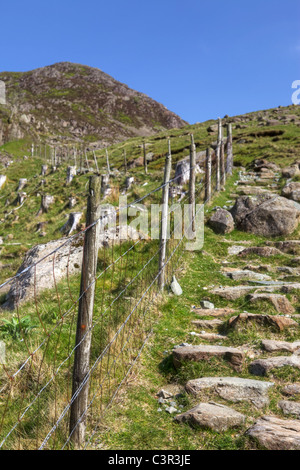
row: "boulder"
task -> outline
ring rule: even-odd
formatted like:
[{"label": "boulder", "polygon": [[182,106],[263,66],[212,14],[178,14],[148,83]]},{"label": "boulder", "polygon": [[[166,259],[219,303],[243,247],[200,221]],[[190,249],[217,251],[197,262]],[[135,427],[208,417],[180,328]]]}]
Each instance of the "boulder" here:
[{"label": "boulder", "polygon": [[208,223],[211,228],[217,233],[220,234],[224,234],[231,233],[234,229],[234,221],[232,216],[231,213],[224,209],[218,209],[209,220]]},{"label": "boulder", "polygon": [[184,423],[187,422],[193,425],[197,425],[201,427],[208,428],[218,432],[226,431],[229,428],[240,426],[244,424],[245,420],[245,416],[231,408],[214,402],[207,403],[201,403],[187,412],[176,416],[175,421]]},{"label": "boulder", "polygon": [[198,328],[203,330],[208,329],[213,329],[223,324],[223,322],[217,319],[213,319],[215,320],[198,320],[192,321],[192,324]]},{"label": "boulder", "polygon": [[193,394],[191,395],[199,396],[207,392],[211,392],[215,393],[225,400],[233,402],[239,402],[246,401],[251,403],[258,408],[261,408],[269,403],[268,390],[275,385],[274,383],[236,377],[206,377],[188,381],[185,388],[187,392]]},{"label": "boulder", "polygon": [[300,218],[300,208],[292,201],[280,196],[271,197],[267,195],[254,197],[242,196],[238,198],[231,212],[238,228],[244,231],[258,235],[269,237],[289,235],[297,228]]},{"label": "boulder", "polygon": [[298,164],[294,164],[293,166],[287,167],[282,170],[282,176],[285,178],[292,178],[296,176],[300,175],[299,165]]},{"label": "boulder", "polygon": [[263,447],[269,450],[300,450],[300,422],[296,420],[285,420],[277,418],[273,416],[263,416],[249,429],[245,433],[256,441]]},{"label": "boulder", "polygon": [[294,383],[295,384],[286,385],[283,390],[283,393],[288,396],[291,396],[300,395],[300,384]]},{"label": "boulder", "polygon": [[272,247],[267,246],[263,246],[261,247],[252,247],[244,248],[239,254],[239,256],[244,257],[246,257],[250,255],[256,255],[260,257],[271,257],[276,256],[282,254],[282,253],[279,249]]},{"label": "boulder", "polygon": [[297,202],[300,202],[300,182],[290,182],[292,183],[288,183],[282,190],[282,196],[293,200]]},{"label": "boulder", "polygon": [[271,245],[275,247],[279,250],[284,253],[291,254],[295,255],[300,254],[300,240],[285,240],[283,241],[275,242],[269,241],[268,240],[267,245]]}]

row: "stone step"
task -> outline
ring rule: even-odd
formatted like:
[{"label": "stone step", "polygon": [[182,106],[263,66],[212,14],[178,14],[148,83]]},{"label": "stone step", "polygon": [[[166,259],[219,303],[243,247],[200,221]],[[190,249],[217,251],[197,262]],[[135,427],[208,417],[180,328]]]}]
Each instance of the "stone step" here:
[{"label": "stone step", "polygon": [[249,297],[249,303],[254,304],[258,301],[267,301],[271,303],[275,308],[277,312],[287,315],[292,315],[295,311],[295,309],[290,302],[285,296],[278,294],[254,293],[256,294],[250,294]]},{"label": "stone step", "polygon": [[213,329],[218,327],[224,323],[220,320],[216,319],[213,320],[196,320],[191,322],[192,324],[198,328],[203,330],[208,329]]},{"label": "stone step", "polygon": [[249,429],[246,432],[247,435],[259,442],[260,445],[269,450],[300,450],[300,421],[294,420],[285,420],[277,418],[273,416],[263,416]]},{"label": "stone step", "polygon": [[214,402],[207,403],[201,403],[190,410],[175,417],[175,421],[182,423],[188,422],[193,425],[197,425],[201,427],[209,428],[215,431],[220,432],[226,431],[227,429],[243,425],[245,421],[245,416],[231,408]]},{"label": "stone step", "polygon": [[300,349],[300,341],[294,342],[292,343],[283,341],[271,340],[263,340],[262,342],[262,346],[266,351],[271,352],[283,351],[288,352],[295,352]]},{"label": "stone step", "polygon": [[300,369],[300,355],[292,355],[290,356],[281,356],[273,357],[265,359],[260,359],[253,361],[250,365],[249,369],[252,375],[265,376],[270,370],[279,368],[287,366],[294,367]]},{"label": "stone step", "polygon": [[173,362],[175,367],[179,367],[183,362],[194,361],[192,362],[207,361],[212,358],[220,358],[229,361],[234,368],[238,369],[242,366],[245,356],[244,352],[236,348],[213,345],[198,345],[196,346],[191,346],[179,347],[173,350]]},{"label": "stone step", "polygon": [[283,400],[278,403],[279,408],[282,410],[285,415],[293,415],[297,417],[297,419],[300,419],[300,402],[299,402]]},{"label": "stone step", "polygon": [[208,341],[224,340],[228,338],[225,336],[220,335],[213,333],[205,333],[207,332],[198,333],[192,332],[194,333],[189,333],[192,335]]},{"label": "stone step", "polygon": [[234,402],[248,401],[258,408],[261,408],[269,403],[268,390],[275,385],[273,383],[250,379],[245,379],[237,377],[206,377],[188,381],[185,388],[187,392],[197,397],[207,391],[216,393],[222,398]]},{"label": "stone step", "polygon": [[274,327],[280,331],[289,328],[297,328],[299,327],[298,323],[290,318],[284,316],[261,314],[256,314],[245,312],[233,317],[231,317],[228,322],[229,327],[237,329],[242,325],[242,326],[249,323],[255,323],[262,326],[269,327]]},{"label": "stone step", "polygon": [[235,309],[225,308],[220,308],[210,309],[210,310],[194,307],[190,310],[200,317],[203,316],[222,317],[237,313]]},{"label": "stone step", "polygon": [[247,269],[241,270],[235,269],[237,270],[233,270],[222,273],[227,277],[231,279],[236,281],[245,280],[262,281],[270,281],[272,278],[268,275],[255,272]]}]

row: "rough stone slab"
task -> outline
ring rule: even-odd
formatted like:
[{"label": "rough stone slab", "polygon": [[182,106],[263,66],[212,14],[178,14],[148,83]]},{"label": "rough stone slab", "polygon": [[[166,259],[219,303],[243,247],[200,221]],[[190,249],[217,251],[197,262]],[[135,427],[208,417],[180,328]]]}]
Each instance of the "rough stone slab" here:
[{"label": "rough stone slab", "polygon": [[217,327],[223,324],[224,323],[220,320],[216,319],[212,320],[196,320],[191,322],[192,324],[198,328],[205,330],[206,329],[212,329]]},{"label": "rough stone slab", "polygon": [[295,384],[290,384],[284,387],[283,392],[286,395],[291,396],[300,395],[300,384],[294,383]]},{"label": "rough stone slab", "polygon": [[251,323],[255,323],[262,326],[267,326],[274,327],[280,331],[283,331],[284,329],[294,327],[294,328],[299,326],[298,323],[290,318],[284,316],[261,314],[254,314],[245,312],[229,319],[228,323],[231,328],[239,328],[240,324]]},{"label": "rough stone slab", "polygon": [[[243,362],[245,355],[242,351],[236,348],[230,347],[207,345],[196,345],[198,346],[181,347],[173,350],[173,360],[175,367],[179,367],[182,362],[192,361],[197,362],[209,359],[215,357],[224,359],[230,362],[234,368],[240,368]],[[299,361],[300,363],[300,356]]]},{"label": "rough stone slab", "polygon": [[297,417],[297,419],[300,419],[300,404],[299,402],[289,401],[283,400],[278,403],[278,405],[281,409],[285,415],[293,415]]},{"label": "rough stone slab", "polygon": [[234,402],[248,401],[258,408],[261,408],[269,403],[268,390],[275,384],[271,382],[266,382],[250,379],[245,379],[237,377],[207,377],[188,381],[185,388],[187,392],[197,396],[208,390],[218,394],[222,398]]},{"label": "rough stone slab", "polygon": [[206,316],[221,317],[236,313],[236,311],[235,309],[225,308],[217,308],[209,310],[209,312],[208,313],[207,309],[197,308],[192,308],[192,311],[197,315],[201,317],[202,316]]},{"label": "rough stone slab", "polygon": [[263,416],[249,429],[246,432],[247,435],[259,442],[260,445],[269,450],[300,450],[300,422],[297,420],[284,420],[271,416]]},{"label": "rough stone slab", "polygon": [[292,343],[283,341],[271,340],[263,340],[262,343],[262,348],[269,352],[283,351],[288,352],[292,352],[292,353],[300,349],[300,341],[299,341]]},{"label": "rough stone slab", "polygon": [[294,367],[300,369],[300,356],[294,355],[290,356],[281,356],[273,357],[265,359],[260,359],[253,361],[250,365],[250,372],[254,375],[263,376],[267,374],[270,370],[287,366]]},{"label": "rough stone slab", "polygon": [[225,276],[236,281],[243,280],[265,281],[271,280],[271,277],[265,274],[258,273],[250,270],[237,270],[229,272],[224,273]]},{"label": "rough stone slab", "polygon": [[255,303],[258,301],[267,301],[273,304],[273,305],[277,311],[277,312],[290,315],[294,313],[295,309],[286,297],[282,295],[278,294],[273,294],[258,293],[254,294],[250,294],[249,299],[250,303]]},{"label": "rough stone slab", "polygon": [[297,255],[298,254],[300,254],[300,240],[287,240],[283,241],[275,242],[269,241],[268,240],[267,245],[272,246],[276,246],[274,247],[285,253]]},{"label": "rough stone slab", "polygon": [[[212,294],[217,295],[228,300],[235,300],[243,296],[248,294],[252,291],[255,290],[256,286],[235,286],[233,287],[222,287],[216,288],[211,291]],[[261,288],[261,285],[257,287]]]},{"label": "rough stone slab", "polygon": [[223,340],[227,339],[227,337],[225,336],[220,335],[212,333],[208,333],[204,332],[199,334],[198,333],[194,333],[194,335],[200,338],[208,341]]},{"label": "rough stone slab", "polygon": [[267,246],[263,247],[252,247],[244,248],[244,250],[239,253],[239,256],[244,257],[246,257],[250,255],[256,255],[260,257],[271,257],[277,255],[282,255],[282,252],[276,248],[274,247],[270,247]]},{"label": "rough stone slab", "polygon": [[180,415],[176,416],[175,420],[179,422],[187,422],[193,425],[197,425],[205,428],[209,428],[215,431],[220,432],[225,431],[229,428],[236,427],[243,425],[245,421],[245,416],[231,408],[223,405],[212,402],[207,403],[201,403],[190,410]]}]

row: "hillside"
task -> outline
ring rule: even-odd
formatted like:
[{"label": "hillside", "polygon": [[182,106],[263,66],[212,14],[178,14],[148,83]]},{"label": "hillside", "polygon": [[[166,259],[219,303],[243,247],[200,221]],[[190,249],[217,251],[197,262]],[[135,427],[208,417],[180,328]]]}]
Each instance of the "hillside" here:
[{"label": "hillside", "polygon": [[[203,177],[203,153],[209,147],[215,150],[218,128],[216,120],[160,132],[146,138],[136,137],[107,147],[110,166],[109,191],[100,201],[118,207],[120,194],[126,193],[129,203],[143,199],[144,208],[161,201],[164,167],[170,138],[172,158],[171,180],[175,175],[177,163],[189,157],[192,133],[195,141],[198,170],[196,177],[196,201],[205,204],[204,247],[198,251],[185,251],[185,243],[171,239],[167,243],[166,283],[163,292],[157,288],[159,244],[157,239],[120,240],[104,241],[98,252],[91,357],[90,391],[85,448],[141,450],[148,449],[184,450],[223,449],[299,448],[299,404],[296,400],[300,390],[299,334],[300,214],[300,108],[295,105],[222,118],[225,140],[227,123],[232,123],[234,164],[233,175],[228,174],[224,190],[216,191],[215,153],[212,158],[212,199],[206,200]],[[69,424],[69,405],[71,401],[73,355],[79,343],[75,342],[83,246],[80,231],[85,229],[89,177],[96,172],[96,163],[101,175],[108,174],[105,149],[82,153],[81,163],[77,154],[77,172],[70,184],[66,182],[68,165],[74,165],[74,154],[65,156],[55,167],[47,155],[28,157],[29,142],[22,138],[1,146],[0,176],[4,182],[0,192],[0,283],[15,275],[25,257],[21,276],[4,285],[0,293],[0,339],[5,340],[8,361],[0,376],[0,389],[3,443],[5,448],[31,449],[36,448],[73,448]],[[83,214],[69,241],[75,237],[66,249],[62,243],[62,229],[72,212]],[[174,198],[182,207],[188,200],[188,184],[171,183],[176,191]],[[224,214],[226,230],[219,232],[209,219]],[[169,286],[174,273],[183,291],[181,295],[174,295]],[[45,195],[52,198],[48,211],[40,213],[41,200]],[[32,265],[39,247],[41,264],[27,270],[28,264]],[[268,421],[276,434],[276,439],[269,438]],[[147,173],[144,168],[144,145],[148,164]],[[48,245],[48,253],[44,261],[45,248],[42,244]],[[27,179],[19,190],[20,178]],[[10,294],[13,301],[10,306],[6,303]],[[127,178],[132,178],[130,187],[126,187]],[[198,407],[204,408],[204,421]]]},{"label": "hillside", "polygon": [[24,138],[29,138],[34,141],[45,141],[54,143],[81,142],[98,142],[98,147],[103,147],[109,143],[118,142],[134,136],[147,136],[161,130],[181,127],[186,124],[183,120],[160,104],[142,93],[137,92],[98,69],[82,65],[63,62],[26,72],[0,72],[0,80],[5,81],[7,94],[7,106],[0,105],[0,145],[10,140]]}]

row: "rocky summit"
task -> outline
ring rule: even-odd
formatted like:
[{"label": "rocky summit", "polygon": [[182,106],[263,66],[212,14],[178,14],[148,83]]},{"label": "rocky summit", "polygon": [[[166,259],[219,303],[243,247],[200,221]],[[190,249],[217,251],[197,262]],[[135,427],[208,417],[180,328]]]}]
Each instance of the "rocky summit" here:
[{"label": "rocky summit", "polygon": [[29,134],[35,141],[40,137],[72,141],[99,141],[104,145],[115,142],[119,142],[131,137],[140,136],[147,136],[159,131],[174,128],[179,128],[187,124],[182,119],[162,105],[144,94],[131,89],[126,85],[116,80],[99,69],[83,65],[66,62],[62,62],[26,72],[6,72],[0,73],[0,81],[4,82],[6,89],[6,106],[0,106],[0,145],[10,140],[23,138]]}]

